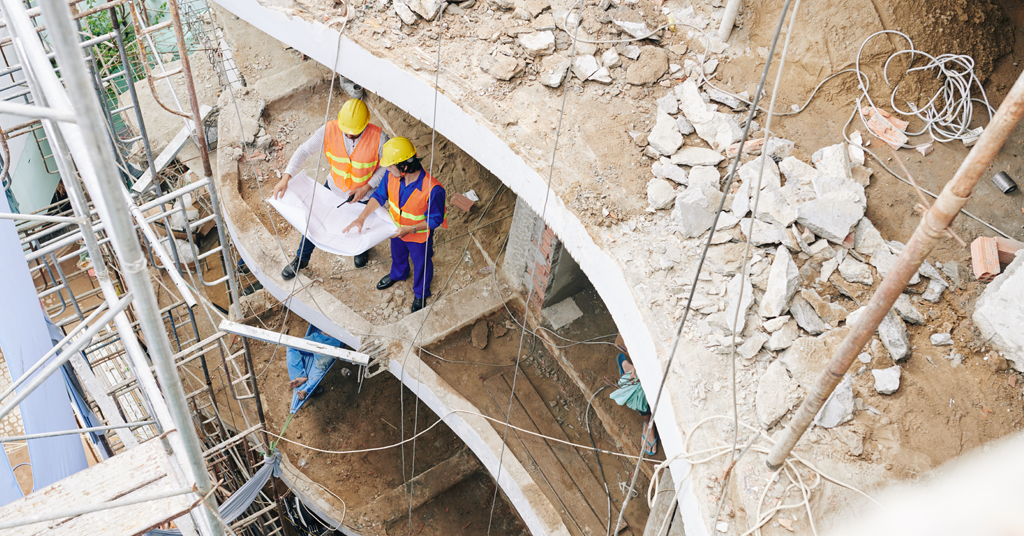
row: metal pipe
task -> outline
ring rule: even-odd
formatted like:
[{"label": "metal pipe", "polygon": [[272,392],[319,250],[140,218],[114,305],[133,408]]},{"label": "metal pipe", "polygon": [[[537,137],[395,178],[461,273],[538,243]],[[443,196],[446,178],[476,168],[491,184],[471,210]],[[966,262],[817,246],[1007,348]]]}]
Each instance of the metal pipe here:
[{"label": "metal pipe", "polygon": [[979,140],[961,164],[953,178],[947,183],[930,209],[925,213],[910,240],[864,310],[836,350],[814,388],[804,400],[790,423],[779,436],[769,454],[766,462],[769,469],[778,470],[847,371],[857,355],[868,341],[938,240],[946,236],[946,230],[969,199],[973,189],[1024,115],[1024,72],[1013,86]]},{"label": "metal pipe", "polygon": [[[78,217],[65,217],[44,215],[9,213],[0,213],[0,219],[20,220],[44,222],[75,224],[84,220]],[[53,232],[54,228],[51,227],[44,230],[43,233],[48,233]]]},{"label": "metal pipe", "polygon": [[[45,92],[59,97],[50,106],[61,106],[60,97],[69,100],[79,119],[76,125],[62,123],[61,128],[77,132],[79,136],[70,147],[100,213],[108,227],[108,233],[122,268],[123,275],[138,304],[135,310],[161,385],[155,393],[162,392],[167,402],[167,408],[177,429],[172,435],[180,438],[184,457],[203,504],[204,529],[217,536],[225,534],[216,516],[216,503],[211,499],[213,487],[202,456],[201,442],[191,421],[183,388],[172,359],[166,332],[157,312],[160,308],[146,270],[146,262],[128,212],[123,206],[123,198],[117,194],[122,186],[111,146],[101,135],[105,130],[98,102],[92,89],[73,25],[70,9],[62,0],[41,0],[42,11],[54,30],[50,34],[67,91],[52,72],[43,71],[44,77],[39,80]],[[12,17],[8,11],[8,22],[28,23],[25,17]],[[124,330],[122,336],[132,335],[132,331]],[[31,39],[25,38],[21,44],[31,43]],[[7,7],[14,0],[3,0]]]},{"label": "metal pipe", "polygon": [[[181,58],[181,66],[195,126],[196,140],[200,153],[205,179],[211,179],[213,174],[206,139],[204,126],[189,60],[181,22],[177,0],[168,0],[175,34]],[[212,207],[218,221],[218,238],[223,249],[222,254],[223,269],[227,279],[229,291],[234,305],[233,310],[236,319],[241,319],[240,296],[237,281],[234,275],[234,268],[231,263],[223,217],[220,213],[220,205],[214,182],[211,180],[208,189]]]},{"label": "metal pipe", "polygon": [[75,122],[75,116],[73,112],[42,107],[35,105],[29,105],[6,101],[0,101],[0,113],[10,114],[29,118],[48,119],[67,122]]},{"label": "metal pipe", "polygon": [[718,36],[721,41],[727,41],[730,36],[732,29],[734,25],[743,0],[729,0],[729,2],[726,6],[723,14],[723,18],[718,32]]},{"label": "metal pipe", "polygon": [[124,42],[120,26],[120,21],[114,9],[110,9],[109,11],[115,35],[116,43],[126,79],[129,94],[131,101],[134,105],[135,114],[142,140],[147,161],[151,169],[156,169],[148,137],[134,83],[134,77],[132,73],[131,65],[124,46]]},{"label": "metal pipe", "polygon": [[0,443],[38,439],[50,437],[106,431],[115,429],[132,428],[140,427],[155,424],[155,421],[142,421],[115,425],[102,426],[61,431],[35,434],[18,436],[0,437]]},{"label": "metal pipe", "polygon": [[[70,343],[64,351],[51,361],[29,380],[21,391],[15,394],[14,398],[0,409],[0,420],[18,406],[18,404],[28,396],[51,375],[70,359],[72,355],[78,352],[90,342],[93,335],[104,329],[117,313],[121,311],[129,305],[132,295],[129,293],[112,308],[100,317],[99,321],[86,329],[80,338]],[[40,359],[40,363],[47,363]]]},{"label": "metal pipe", "polygon": [[243,348],[244,352],[248,375],[249,375],[255,400],[258,417],[263,430],[265,446],[269,449],[271,443],[267,433],[265,416],[258,387],[257,376],[256,376],[247,337],[242,337]]}]

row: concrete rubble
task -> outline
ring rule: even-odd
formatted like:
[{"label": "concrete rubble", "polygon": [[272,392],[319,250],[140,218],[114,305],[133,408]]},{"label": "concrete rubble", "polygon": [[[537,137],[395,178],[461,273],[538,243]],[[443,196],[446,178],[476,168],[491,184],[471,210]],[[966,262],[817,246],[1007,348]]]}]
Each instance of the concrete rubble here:
[{"label": "concrete rubble", "polygon": [[901,372],[901,367],[898,365],[884,369],[874,369],[871,371],[874,377],[874,386],[877,392],[884,395],[890,395],[895,393],[899,388]]},{"label": "concrete rubble", "polygon": [[1006,267],[986,288],[977,301],[973,318],[984,339],[1000,350],[1003,356],[1018,371],[1024,372],[1024,332],[1021,328],[1024,324],[1024,310],[1019,306],[1024,300],[1024,270],[1020,269],[1024,261],[1024,255],[1020,255]]}]

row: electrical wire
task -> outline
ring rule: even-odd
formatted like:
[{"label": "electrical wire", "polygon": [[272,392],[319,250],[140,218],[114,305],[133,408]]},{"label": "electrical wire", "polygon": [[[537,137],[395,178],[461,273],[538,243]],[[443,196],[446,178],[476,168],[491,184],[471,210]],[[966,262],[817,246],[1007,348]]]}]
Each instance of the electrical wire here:
[{"label": "electrical wire", "polygon": [[606,494],[607,504],[607,536],[611,536],[611,528],[612,506],[611,495],[607,481],[592,432],[589,423],[589,416],[593,400],[600,392],[609,387],[606,384],[595,391],[588,401],[588,405],[585,414],[585,423],[588,435],[590,439],[592,448],[593,449]]},{"label": "electrical wire", "polygon": [[[392,444],[378,447],[350,450],[334,451],[316,448],[272,432],[267,431],[266,433],[283,441],[311,451],[335,455],[358,454],[383,451],[402,446],[425,434],[443,422],[449,416],[455,414],[464,414],[479,417],[495,423],[505,423],[500,419],[488,416],[476,411],[466,410],[451,410],[439,417],[438,421],[419,431],[415,435]],[[590,446],[575,443],[550,436],[548,436],[509,424],[508,428],[536,437],[545,439],[576,448],[587,450],[594,450],[601,453],[629,459],[638,459],[638,456],[602,449],[595,449]]]},{"label": "electrical wire", "polygon": [[[667,364],[664,369],[654,403],[651,407],[651,418],[653,422],[660,404],[661,398],[675,359],[683,328],[690,312],[699,277],[715,233],[718,220],[724,208],[724,204],[727,196],[723,195],[717,208],[695,272],[684,312],[675,332]],[[768,58],[762,72],[754,98],[754,106],[752,107],[741,138],[737,155],[743,155],[743,147],[748,138],[751,124],[756,113],[756,104],[762,94],[785,18],[790,6],[791,0],[786,0],[781,12],[779,21],[771,42]],[[644,458],[644,450],[642,446],[647,441],[648,428],[653,431],[652,427],[645,427],[641,440],[640,455],[614,529],[621,526],[624,513],[639,476],[639,468]],[[728,192],[737,173],[740,158],[736,157],[733,162],[723,191]]]}]

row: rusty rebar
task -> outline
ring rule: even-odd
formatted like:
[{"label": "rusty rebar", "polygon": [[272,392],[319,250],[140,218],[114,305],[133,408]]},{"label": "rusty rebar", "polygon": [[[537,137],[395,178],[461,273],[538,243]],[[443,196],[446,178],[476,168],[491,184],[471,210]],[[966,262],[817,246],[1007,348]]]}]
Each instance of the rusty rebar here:
[{"label": "rusty rebar", "polygon": [[1024,72],[1013,86],[979,140],[929,209],[924,214],[907,245],[899,256],[894,268],[889,272],[835,352],[813,389],[803,401],[789,425],[784,429],[770,451],[766,463],[770,470],[778,470],[852,364],[855,357],[864,347],[938,240],[947,235],[947,229],[969,199],[974,187],[1024,115]]}]

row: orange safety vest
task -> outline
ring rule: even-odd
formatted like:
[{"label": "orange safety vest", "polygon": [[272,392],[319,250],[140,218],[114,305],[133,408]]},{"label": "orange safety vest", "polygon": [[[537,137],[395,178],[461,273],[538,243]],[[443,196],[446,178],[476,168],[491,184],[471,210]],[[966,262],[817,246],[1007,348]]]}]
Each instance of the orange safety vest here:
[{"label": "orange safety vest", "polygon": [[378,154],[381,132],[381,128],[372,124],[368,124],[359,139],[351,156],[346,152],[344,134],[337,125],[336,121],[330,121],[326,126],[324,141],[324,152],[330,164],[334,184],[340,189],[347,192],[351,191],[367,182],[379,166]]},{"label": "orange safety vest", "polygon": [[[394,223],[399,226],[414,226],[426,220],[429,198],[430,194],[435,187],[444,188],[436,179],[422,170],[424,176],[422,186],[410,195],[403,206],[399,207],[396,203],[400,198],[400,184],[402,180],[400,176],[392,175],[389,171],[387,186],[389,212]],[[425,243],[430,235],[430,230],[424,230],[410,233],[402,237],[403,241],[418,243]],[[442,228],[448,228],[446,209]]]}]

